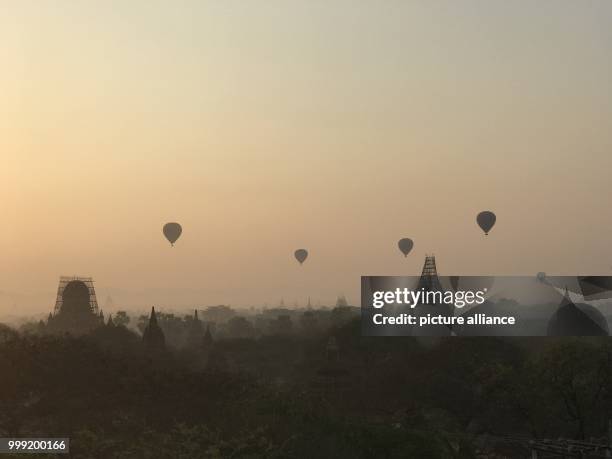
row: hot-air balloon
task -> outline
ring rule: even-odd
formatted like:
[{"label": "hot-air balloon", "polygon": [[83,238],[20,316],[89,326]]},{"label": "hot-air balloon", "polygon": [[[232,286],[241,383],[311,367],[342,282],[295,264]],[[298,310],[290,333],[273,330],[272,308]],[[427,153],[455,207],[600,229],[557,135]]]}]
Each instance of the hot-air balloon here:
[{"label": "hot-air balloon", "polygon": [[308,251],[304,249],[299,249],[294,252],[294,255],[296,259],[300,264],[301,265],[307,259],[308,255]]},{"label": "hot-air balloon", "polygon": [[413,241],[409,238],[403,238],[398,241],[398,245],[399,249],[404,255],[406,258],[408,254],[409,254],[413,247]]},{"label": "hot-air balloon", "polygon": [[172,222],[164,225],[163,230],[163,234],[173,247],[174,243],[178,240],[182,233],[182,229],[181,225],[177,223]]},{"label": "hot-air balloon", "polygon": [[480,228],[484,231],[485,235],[488,235],[489,231],[492,229],[495,224],[496,220],[496,216],[493,212],[489,211],[483,211],[478,214],[477,218],[477,222]]}]

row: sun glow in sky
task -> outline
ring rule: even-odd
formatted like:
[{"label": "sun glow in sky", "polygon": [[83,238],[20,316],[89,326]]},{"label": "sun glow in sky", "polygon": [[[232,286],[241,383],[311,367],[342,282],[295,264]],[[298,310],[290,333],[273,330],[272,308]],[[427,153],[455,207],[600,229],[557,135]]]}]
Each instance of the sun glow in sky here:
[{"label": "sun glow in sky", "polygon": [[[339,293],[358,304],[360,275],[417,275],[426,253],[435,253],[442,274],[609,274],[611,265],[612,191],[612,2],[606,1],[324,1],[58,1],[0,0],[0,314],[49,311],[60,274],[94,276],[102,299],[109,293],[121,306],[234,304],[253,305],[316,301],[331,303]],[[474,224],[477,212],[494,209],[499,222],[486,239]],[[172,250],[160,231],[166,221],[180,221],[185,233]],[[405,260],[395,245],[402,236],[415,239],[414,251]],[[311,256],[301,268],[291,256],[300,246],[309,249]]]}]

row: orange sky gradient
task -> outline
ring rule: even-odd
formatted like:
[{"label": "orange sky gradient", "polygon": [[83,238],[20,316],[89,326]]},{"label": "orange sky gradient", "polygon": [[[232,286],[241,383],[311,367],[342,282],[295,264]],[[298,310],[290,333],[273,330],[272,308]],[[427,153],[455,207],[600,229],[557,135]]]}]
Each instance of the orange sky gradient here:
[{"label": "orange sky gradient", "polygon": [[[607,1],[317,1],[121,1],[47,2],[7,0],[0,8],[0,317],[50,312],[59,275],[93,275],[101,305],[110,294],[118,309],[155,305],[186,307],[224,303],[239,306],[288,304],[333,303],[340,293],[358,305],[360,275],[411,275],[419,273],[425,253],[435,253],[442,274],[609,274],[612,264],[612,179],[612,3]],[[475,225],[475,215],[486,208],[497,212],[498,223],[487,239]],[[160,232],[166,221],[180,221],[185,231],[173,250]],[[406,260],[396,248],[400,237],[412,237],[416,247]],[[302,246],[311,252],[301,268],[291,254]]]}]

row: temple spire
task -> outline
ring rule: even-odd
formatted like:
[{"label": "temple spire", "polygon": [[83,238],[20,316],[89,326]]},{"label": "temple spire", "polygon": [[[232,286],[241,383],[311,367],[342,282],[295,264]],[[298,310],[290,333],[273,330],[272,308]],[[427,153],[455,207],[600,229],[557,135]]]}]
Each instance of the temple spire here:
[{"label": "temple spire", "polygon": [[201,344],[203,336],[203,331],[202,324],[198,316],[198,310],[195,308],[193,318],[190,322],[187,339],[187,344],[191,347],[199,347]]},{"label": "temple spire", "polygon": [[153,306],[151,310],[150,318],[149,320],[149,324],[151,324],[153,323],[157,325],[157,321],[156,314],[154,306]]},{"label": "temple spire", "polygon": [[143,333],[143,341],[146,347],[151,351],[159,351],[165,349],[165,337],[163,332],[157,321],[156,313],[154,307],[152,307],[149,322]]},{"label": "temple spire", "polygon": [[434,255],[426,255],[426,257],[421,276],[418,287],[418,289],[423,289],[427,291],[439,291],[443,290],[438,277],[437,269],[436,264],[436,260]]}]

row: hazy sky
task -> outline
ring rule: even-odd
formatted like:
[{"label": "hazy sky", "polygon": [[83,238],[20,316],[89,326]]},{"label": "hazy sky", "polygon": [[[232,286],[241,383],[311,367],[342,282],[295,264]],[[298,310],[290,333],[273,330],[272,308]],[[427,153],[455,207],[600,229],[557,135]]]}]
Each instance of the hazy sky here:
[{"label": "hazy sky", "polygon": [[[435,253],[442,274],[610,273],[612,225],[612,1],[466,1],[298,1],[52,1],[0,0],[0,314],[50,310],[60,274],[90,275],[97,281],[100,303],[110,293],[118,305],[229,303],[243,305],[299,301],[329,302],[342,293],[358,304],[360,275],[418,274],[425,253]],[[498,224],[486,239],[475,225],[475,215],[486,208],[497,212]],[[167,221],[180,221],[185,233],[173,250],[163,238],[160,228]],[[416,248],[404,260],[395,244],[400,237],[413,237]],[[302,268],[292,258],[294,249],[305,246],[312,254]]]}]

